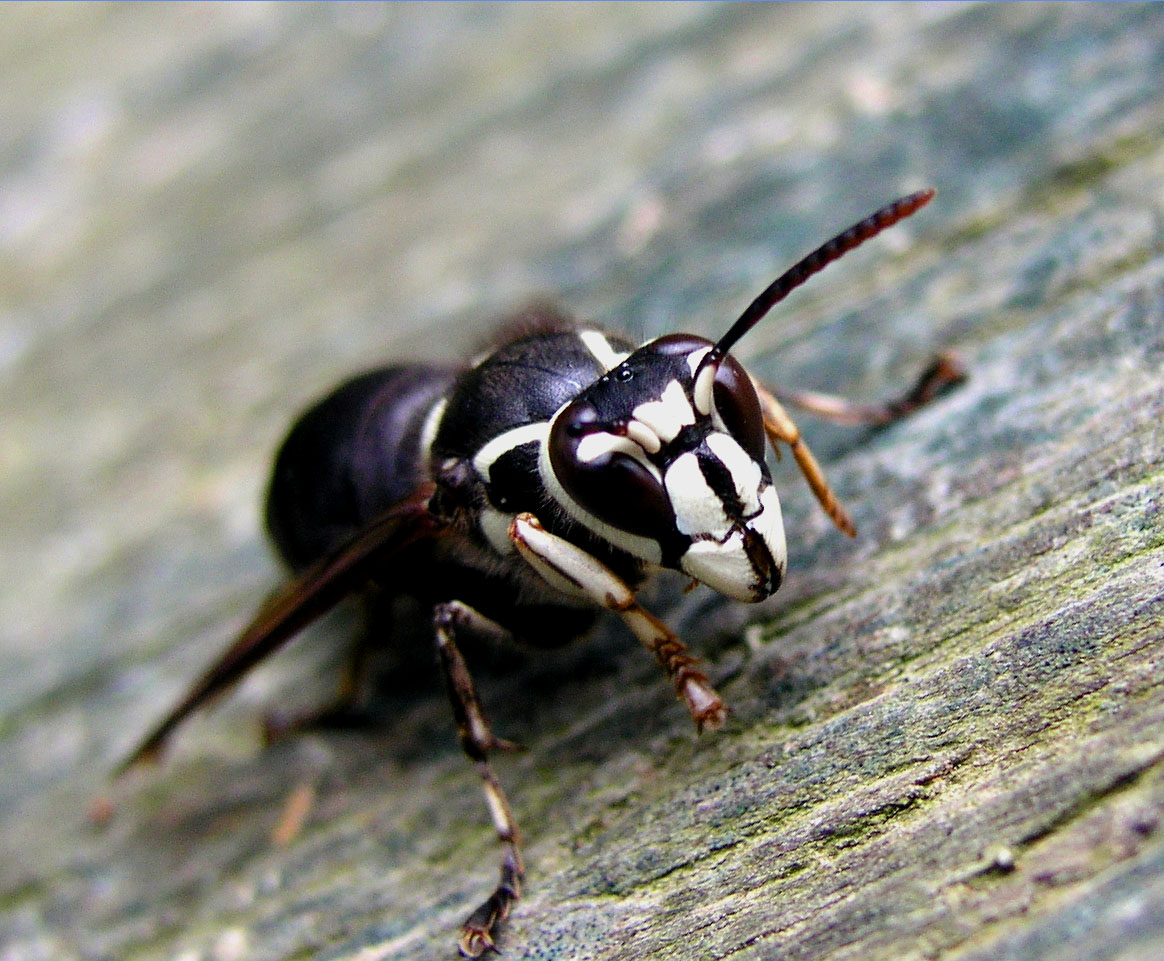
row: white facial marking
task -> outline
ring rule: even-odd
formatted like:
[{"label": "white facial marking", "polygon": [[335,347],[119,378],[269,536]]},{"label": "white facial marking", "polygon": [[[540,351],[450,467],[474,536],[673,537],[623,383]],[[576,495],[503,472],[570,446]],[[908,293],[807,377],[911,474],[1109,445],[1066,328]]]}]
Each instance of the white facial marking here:
[{"label": "white facial marking", "polygon": [[760,537],[774,565],[782,574],[786,563],[786,547],[779,500],[775,490],[763,476],[761,468],[730,435],[714,432],[707,437],[707,447],[729,473],[742,508],[746,531],[731,523],[723,506],[703,477],[694,453],[682,454],[667,471],[667,489],[672,501],[680,531],[690,535],[710,535],[694,541],[679,562],[682,570],[721,593],[744,601],[756,601],[766,595],[770,587],[768,566],[762,562],[757,570],[745,547],[745,535],[749,530]]},{"label": "white facial marking", "polygon": [[676,381],[671,381],[663,391],[660,400],[644,402],[635,408],[633,412],[634,418],[642,422],[665,442],[670,442],[678,435],[682,428],[695,423],[695,416],[682,385]]},{"label": "white facial marking", "polygon": [[588,463],[614,453],[622,453],[637,459],[660,483],[662,479],[657,468],[645,458],[643,448],[628,437],[602,432],[595,432],[582,438],[577,447],[578,459]]},{"label": "white facial marking", "polygon": [[704,357],[711,351],[712,347],[707,347],[695,351],[688,355],[686,359],[693,378],[694,377]]},{"label": "white facial marking", "polygon": [[754,514],[759,508],[758,495],[762,477],[759,465],[746,453],[735,439],[728,434],[721,432],[712,432],[706,439],[706,444],[727,469],[734,483],[737,495],[742,503],[745,514]]},{"label": "white facial marking", "polygon": [[573,500],[559,481],[550,462],[548,445],[543,443],[540,450],[538,468],[543,483],[547,491],[574,520],[615,546],[648,563],[656,566],[661,563],[662,553],[660,545],[654,539],[622,531],[596,518]]},{"label": "white facial marking", "polygon": [[769,485],[760,493],[761,514],[748,524],[761,535],[771,554],[774,562],[783,574],[786,567],[787,557],[786,540],[782,520],[782,514],[778,496],[774,487]]},{"label": "white facial marking", "polygon": [[627,436],[636,442],[649,454],[657,453],[662,448],[662,442],[657,434],[642,422],[631,419],[626,426]]},{"label": "white facial marking", "polygon": [[710,366],[699,370],[699,365],[712,348],[708,347],[692,352],[686,359],[692,374],[696,378],[692,395],[695,406],[701,415],[705,416],[711,413],[713,408],[713,388],[717,368]]},{"label": "white facial marking", "polygon": [[578,333],[579,339],[606,371],[610,371],[624,361],[629,354],[614,350],[604,334],[595,330],[585,330]]},{"label": "white facial marking", "polygon": [[539,422],[511,429],[492,439],[481,448],[473,459],[474,467],[481,478],[488,481],[490,468],[497,459],[509,451],[530,442],[537,441],[543,448],[549,432],[549,423]]},{"label": "white facial marking", "polygon": [[737,530],[722,544],[715,541],[695,541],[681,558],[681,570],[715,590],[732,598],[745,601],[757,600],[756,591],[757,576],[743,547],[743,535]]},{"label": "white facial marking", "polygon": [[707,483],[699,466],[697,456],[692,452],[685,452],[668,467],[665,480],[666,490],[676,517],[676,525],[679,531],[688,536],[707,534],[721,540],[730,530],[730,522],[723,509],[721,501]]},{"label": "white facial marking", "polygon": [[712,411],[714,406],[713,399],[714,383],[718,368],[710,365],[701,370],[697,376],[693,389],[693,400],[701,415],[709,415]]}]

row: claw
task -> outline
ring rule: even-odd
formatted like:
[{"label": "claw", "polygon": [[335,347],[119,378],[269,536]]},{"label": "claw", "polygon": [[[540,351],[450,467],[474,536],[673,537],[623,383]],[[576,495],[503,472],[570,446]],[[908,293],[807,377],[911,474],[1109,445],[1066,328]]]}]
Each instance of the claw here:
[{"label": "claw", "polygon": [[488,951],[497,951],[496,946],[488,931],[477,928],[470,928],[467,922],[463,929],[459,945],[460,954],[467,958],[477,958]]}]

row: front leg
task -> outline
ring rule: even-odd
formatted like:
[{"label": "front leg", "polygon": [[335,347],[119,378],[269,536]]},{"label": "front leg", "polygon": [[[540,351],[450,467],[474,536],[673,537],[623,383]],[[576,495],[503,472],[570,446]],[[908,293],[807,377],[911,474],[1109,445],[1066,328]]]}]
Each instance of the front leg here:
[{"label": "front leg", "polygon": [[822,469],[800,434],[799,429],[786,412],[778,400],[760,384],[753,380],[761,408],[764,430],[774,451],[779,455],[778,442],[787,443],[810,488],[825,512],[834,522],[839,529],[851,537],[856,536],[856,529],[848,513],[834,493]]},{"label": "front leg", "polygon": [[497,924],[506,918],[514,902],[519,898],[525,870],[520,850],[520,837],[505,794],[489,763],[489,751],[496,748],[511,749],[515,746],[495,737],[483,714],[473,681],[455,638],[458,631],[469,631],[478,635],[505,636],[508,632],[470,607],[457,601],[438,604],[434,612],[434,626],[438,650],[449,696],[464,752],[474,763],[482,782],[486,800],[503,852],[499,883],[490,896],[464,922],[459,946],[462,956],[475,958],[494,947],[493,933]]},{"label": "front leg", "polygon": [[659,620],[638,604],[630,587],[601,562],[572,543],[547,531],[532,513],[519,513],[510,523],[509,536],[521,556],[548,582],[571,593],[582,593],[595,603],[619,614],[635,635],[655,657],[673,684],[678,696],[684,700],[698,729],[719,727],[726,718],[727,708],[682,642]]}]

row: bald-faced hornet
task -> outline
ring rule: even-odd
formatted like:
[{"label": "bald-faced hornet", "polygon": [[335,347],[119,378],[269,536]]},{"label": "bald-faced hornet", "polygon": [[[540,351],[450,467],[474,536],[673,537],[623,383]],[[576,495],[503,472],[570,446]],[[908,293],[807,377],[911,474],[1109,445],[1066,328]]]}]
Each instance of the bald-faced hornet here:
[{"label": "bald-faced hornet", "polygon": [[414,596],[431,609],[436,643],[463,749],[478,769],[503,852],[500,884],[463,924],[459,950],[472,958],[493,947],[494,930],[518,897],[524,873],[517,826],[489,760],[491,750],[505,746],[486,722],[457,637],[507,634],[535,648],[558,645],[586,631],[602,608],[617,613],[657,660],[699,729],[722,724],[727,708],[680,639],[636,602],[636,592],[654,571],[671,568],[734,599],[756,603],[774,593],[785,575],[786,549],[780,504],[765,461],[766,447],[787,444],[821,506],[844,533],[856,531],[777,396],[838,420],[883,423],[907,413],[962,377],[955,362],[941,357],[902,399],[866,408],[819,395],[779,393],[762,386],[728,353],[741,337],[793,289],[837,258],[930,202],[932,189],[899,199],[827,242],[771,284],[716,343],[687,333],[666,335],[635,348],[623,339],[540,308],[528,313],[523,330],[466,368],[411,365],[381,368],[350,380],[303,414],[277,454],[267,502],[267,528],[295,578],[260,608],[252,622],[127,760],[127,765],[156,754],[180,722],[347,595],[372,585],[389,594]]}]

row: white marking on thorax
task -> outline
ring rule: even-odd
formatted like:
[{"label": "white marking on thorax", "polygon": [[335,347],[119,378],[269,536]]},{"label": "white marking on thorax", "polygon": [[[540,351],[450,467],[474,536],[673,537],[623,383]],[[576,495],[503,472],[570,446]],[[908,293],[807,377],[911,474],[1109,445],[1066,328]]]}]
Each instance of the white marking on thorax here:
[{"label": "white marking on thorax", "polygon": [[675,513],[677,530],[686,535],[709,534],[718,539],[724,538],[732,526],[725,512],[721,501],[708,484],[699,466],[697,455],[691,451],[678,456],[668,468],[666,474],[666,490]]},{"label": "white marking on thorax", "polygon": [[492,465],[504,454],[525,444],[536,441],[543,448],[549,431],[549,424],[545,421],[520,426],[506,431],[484,444],[473,458],[473,465],[480,478],[488,482]]},{"label": "white marking on thorax", "polygon": [[[549,423],[540,422],[517,427],[505,432],[483,445],[473,459],[474,469],[484,482],[489,483],[491,467],[501,456],[527,443],[536,442],[543,448],[548,434]],[[477,524],[480,531],[497,553],[502,556],[512,553],[514,548],[508,532],[514,514],[501,511],[489,504],[485,504],[478,515]]]},{"label": "white marking on thorax", "polygon": [[424,464],[426,474],[431,477],[434,473],[432,461],[432,446],[441,423],[447,404],[447,398],[441,397],[434,402],[425,417],[420,434],[420,449]]},{"label": "white marking on thorax", "polygon": [[607,338],[602,332],[595,330],[584,330],[577,333],[583,344],[599,363],[605,371],[609,371],[621,364],[629,354],[625,352],[620,352],[613,349]]},{"label": "white marking on thorax", "polygon": [[634,409],[633,416],[651,430],[664,442],[673,441],[683,427],[695,424],[695,414],[681,384],[677,381],[670,381],[663,391],[659,400],[643,402]]}]

